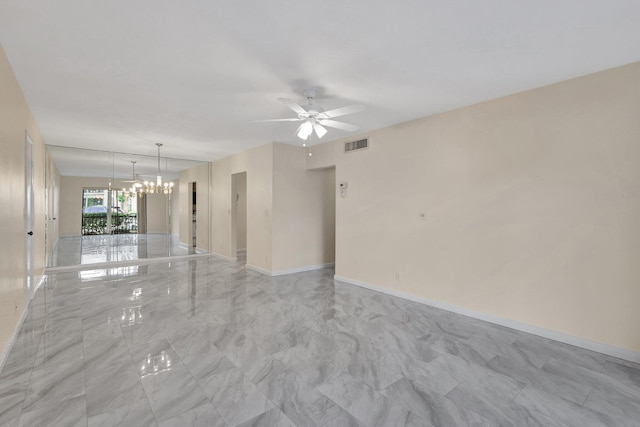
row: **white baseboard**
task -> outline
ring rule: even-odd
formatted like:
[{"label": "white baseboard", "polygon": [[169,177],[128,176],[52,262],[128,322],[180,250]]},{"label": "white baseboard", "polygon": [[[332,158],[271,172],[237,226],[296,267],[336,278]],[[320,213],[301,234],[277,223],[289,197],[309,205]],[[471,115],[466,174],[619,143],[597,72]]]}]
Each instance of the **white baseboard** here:
[{"label": "white baseboard", "polygon": [[10,339],[0,355],[0,373],[2,372],[5,363],[15,343],[15,341],[28,315],[30,309],[30,305],[36,294],[39,289],[43,283],[45,279],[45,272],[40,277],[35,289],[28,301],[27,301],[18,321],[15,326],[12,334]]},{"label": "white baseboard", "polygon": [[334,275],[334,280],[354,285],[382,293],[423,304],[506,327],[586,349],[636,363],[640,363],[640,353],[630,350],[595,341],[524,323],[514,320],[500,317],[489,314],[476,311],[444,302],[436,301],[415,295],[392,289],[370,284],[338,275]]},{"label": "white baseboard", "polygon": [[229,261],[236,262],[237,262],[237,258],[230,257],[216,253],[212,252],[211,255],[215,256],[214,257]]},{"label": "white baseboard", "polygon": [[278,276],[298,273],[303,272],[312,271],[332,267],[336,264],[334,262],[330,263],[315,265],[306,266],[292,269],[272,271],[270,276]]},{"label": "white baseboard", "polygon": [[271,271],[249,264],[245,264],[245,268],[250,270],[258,272],[264,274],[268,276],[272,276]]},{"label": "white baseboard", "polygon": [[247,269],[253,270],[272,277],[304,272],[317,270],[332,267],[336,264],[332,262],[324,264],[306,266],[292,269],[271,271],[258,267],[248,264],[246,266]]}]

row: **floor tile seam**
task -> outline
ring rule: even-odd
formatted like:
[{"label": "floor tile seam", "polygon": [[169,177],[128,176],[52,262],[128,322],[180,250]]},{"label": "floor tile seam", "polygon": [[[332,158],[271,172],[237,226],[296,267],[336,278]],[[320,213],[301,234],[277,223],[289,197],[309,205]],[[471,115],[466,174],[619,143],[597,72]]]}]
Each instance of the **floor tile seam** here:
[{"label": "floor tile seam", "polygon": [[[82,368],[77,371],[82,372],[84,380],[83,382],[84,384],[83,392],[75,396],[65,397],[60,398],[56,397],[59,401],[64,401],[72,399],[86,394],[86,375],[84,367],[84,363]],[[44,392],[42,396],[38,399],[33,401],[28,405],[30,406],[35,403],[41,402],[47,395],[51,393],[50,389],[56,386],[60,382],[56,382],[55,384],[50,383],[51,379],[49,377],[49,381],[45,381],[45,383],[49,382],[49,386],[43,390]],[[66,362],[61,364],[57,364],[56,370],[63,366],[73,366],[77,365],[77,362],[70,361],[72,362]],[[32,378],[33,376],[33,372],[37,370],[36,368],[32,372]],[[46,368],[38,368],[43,370]],[[46,379],[46,376],[42,377]],[[59,381],[65,381],[63,379]]]},{"label": "floor tile seam", "polygon": [[[201,385],[200,382],[189,367],[184,361],[180,354],[176,349],[173,343],[167,337],[167,342],[169,343],[173,350],[180,358],[182,364],[185,368],[194,381],[201,389],[209,401],[211,401],[208,396],[204,389]],[[232,365],[217,373],[212,377],[215,378],[231,369],[235,367],[241,371],[244,374],[242,370],[231,361],[215,344],[211,343],[211,345],[219,351],[221,356],[228,360]]]},{"label": "floor tile seam", "polygon": [[[559,396],[562,399],[578,405],[583,406],[594,388],[591,385],[577,382],[572,379],[555,376],[548,372],[538,368],[534,368],[541,372],[534,374],[548,379],[553,382],[553,387],[560,385],[570,387],[579,387],[584,385],[588,387],[588,390],[583,399],[579,402]],[[521,379],[513,378],[519,382],[523,382],[536,391],[544,393],[550,392],[538,383],[534,382],[527,378]],[[511,378],[511,376],[507,375]]]},{"label": "floor tile seam", "polygon": [[523,392],[525,388],[530,387],[535,389],[535,387],[531,386],[532,385],[528,383],[518,391],[513,398],[512,398],[507,402],[517,404],[516,400]]},{"label": "floor tile seam", "polygon": [[[151,406],[151,401],[143,384],[142,380],[136,367],[136,363],[133,359],[131,346],[125,337],[123,332],[123,339],[126,346],[127,346],[129,359],[131,362],[132,366],[135,371],[138,378],[138,385],[142,388],[147,404],[148,404],[157,426],[159,423],[158,419],[152,404]],[[118,321],[119,327],[122,328],[122,327],[116,317],[116,321]]]},{"label": "floor tile seam", "polygon": [[[630,419],[628,415],[622,410],[622,414],[611,413],[603,412],[597,409],[587,406],[588,396],[585,400],[585,404],[581,405],[577,403],[570,401],[566,399],[561,396],[558,396],[560,400],[564,401],[571,406],[575,406],[575,410],[580,412],[584,411],[588,414],[596,416],[600,420],[610,417],[614,419]],[[548,416],[555,420],[557,420],[556,418],[549,415]]]},{"label": "floor tile seam", "polygon": [[[334,404],[339,408],[348,414],[355,419],[360,423],[365,426],[368,425],[365,421],[355,415],[350,411],[346,408],[341,405],[337,402],[333,400],[330,396],[326,395],[320,388],[322,386],[318,386],[317,391],[328,400]],[[336,416],[327,421],[320,426],[318,427],[321,427],[327,425],[331,421],[338,417],[341,414],[336,414]]]},{"label": "floor tile seam", "polygon": [[33,359],[32,365],[29,369],[29,378],[26,383],[26,387],[20,408],[20,412],[18,416],[18,425],[24,411],[24,407],[26,400],[30,384],[32,379],[36,361],[38,356],[38,351],[40,347],[42,340],[42,333],[38,339],[38,344],[36,347],[36,354]]},{"label": "floor tile seam", "polygon": [[589,391],[585,397],[581,405],[583,407],[587,407],[585,406],[594,389],[594,387],[592,386],[590,386]]},{"label": "floor tile seam", "polygon": [[[612,389],[620,388],[620,386],[624,387],[628,391],[632,391],[632,394],[636,394],[640,397],[640,388],[627,384],[627,383],[609,375],[603,372],[599,372],[595,370],[578,365],[576,365],[576,372],[582,375],[586,374],[582,371],[586,371],[596,375],[595,379],[591,377],[586,377],[585,383],[590,386],[592,391],[599,387],[605,388],[614,388]],[[597,378],[600,376],[605,377],[608,382],[601,381],[601,378]],[[554,358],[550,360],[556,360],[562,363],[566,363],[563,360]],[[617,383],[618,387],[614,387],[610,382]],[[577,381],[567,377],[568,380],[575,382]],[[635,393],[635,389],[638,389],[638,393]]]},{"label": "floor tile seam", "polygon": [[[45,405],[45,409],[54,408],[60,405],[55,405],[55,403],[59,403],[77,399],[81,398],[84,404],[84,414],[88,421],[87,405],[86,400],[86,393],[79,394],[80,395],[60,400],[49,405]],[[24,414],[28,414],[43,409],[41,404],[32,410],[24,412],[22,409],[18,418],[17,416],[18,422],[17,426],[21,425],[20,422]]]},{"label": "floor tile seam", "polygon": [[[328,396],[324,395],[324,393],[320,392],[322,395],[339,408],[364,425],[365,425],[361,420],[357,418],[348,411],[329,398]],[[338,418],[338,417],[342,414],[338,413],[333,417],[332,417],[321,424],[316,427],[323,427],[330,424],[334,419]],[[297,426],[294,422],[293,424]]]},{"label": "floor tile seam", "polygon": [[269,399],[269,400],[273,405],[274,403],[274,407],[255,417],[254,417],[250,419],[254,419],[260,416],[265,414],[265,413],[274,409],[278,409],[281,415],[285,417],[293,426],[297,426],[297,424],[293,422],[289,416],[285,413],[279,405],[277,405]]},{"label": "floor tile seam", "polygon": [[[173,351],[180,358],[180,362],[187,372],[196,386],[200,391],[205,398],[205,400],[211,404],[220,418],[224,420],[217,407],[213,404],[212,399],[209,398],[206,392],[200,383],[196,378],[191,372],[187,366],[182,358],[176,350],[172,342],[167,338],[165,338],[168,343]],[[196,408],[189,408],[170,418],[180,415]],[[155,416],[155,412],[150,404],[151,409],[154,414],[154,418],[156,418],[156,421],[159,425],[160,423]],[[145,394],[149,400],[149,398],[143,386]],[[161,421],[166,421],[165,419]]]},{"label": "floor tile seam", "polygon": [[12,420],[16,420],[19,421],[19,420],[22,415],[24,407],[24,403],[26,400],[27,391],[21,391],[23,392],[14,393],[15,395],[20,394],[24,397],[22,397],[22,401],[20,403],[20,409],[17,415],[12,418]]},{"label": "floor tile seam", "polygon": [[[577,411],[585,410],[592,411],[596,413],[601,414],[606,417],[607,414],[573,401],[566,398],[560,395],[554,395],[553,398],[557,400],[558,399],[565,404],[573,408]],[[564,424],[564,422],[556,417],[549,413],[550,414],[541,414],[553,420]],[[544,391],[539,389],[532,385],[529,385],[530,388],[539,393],[547,393]],[[527,407],[529,409],[528,407],[517,402],[516,403],[514,397],[514,403]],[[524,389],[517,395],[519,396],[524,390]],[[588,397],[588,395],[585,399],[585,404]],[[535,412],[540,413],[540,410]]]},{"label": "floor tile seam", "polygon": [[[456,384],[448,391],[445,393],[443,393],[430,386],[428,382],[424,383],[420,383],[421,386],[426,388],[433,392],[438,394],[444,397],[452,391],[461,384],[464,380],[459,380],[450,375],[449,377],[454,380]],[[424,371],[415,375],[410,376],[404,375],[408,380],[414,383],[418,383],[420,380],[420,378],[414,378],[417,377],[421,377],[428,381],[428,377],[424,375]]]},{"label": "floor tile seam", "polygon": [[[265,413],[269,410],[275,408],[280,408],[280,406],[276,404],[266,395],[264,391],[247,376],[242,368],[238,366],[232,361],[223,353],[222,353],[224,357],[228,359],[231,362],[232,366],[228,368],[221,372],[217,373],[214,377],[215,378],[235,368],[240,372],[242,379],[247,381],[254,386],[257,391],[264,397],[267,403],[272,405],[270,409],[266,410],[259,414],[255,416],[249,418],[236,423],[232,426],[228,424],[226,418],[222,416],[217,406],[213,402],[213,398],[209,398],[207,394],[204,393],[210,403],[227,426],[234,427],[254,418],[259,416]],[[200,383],[196,381],[199,387]]]}]

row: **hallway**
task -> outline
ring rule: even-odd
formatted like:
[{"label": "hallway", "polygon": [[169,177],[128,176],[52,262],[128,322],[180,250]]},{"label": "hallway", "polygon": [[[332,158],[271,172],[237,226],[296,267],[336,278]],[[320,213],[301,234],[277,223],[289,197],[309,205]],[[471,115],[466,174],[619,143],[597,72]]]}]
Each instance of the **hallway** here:
[{"label": "hallway", "polygon": [[340,426],[632,426],[640,419],[640,366],[634,364],[332,280],[332,268],[273,278],[246,269],[240,264],[209,257],[196,259],[61,272],[48,275],[37,294],[0,378],[0,426]]}]

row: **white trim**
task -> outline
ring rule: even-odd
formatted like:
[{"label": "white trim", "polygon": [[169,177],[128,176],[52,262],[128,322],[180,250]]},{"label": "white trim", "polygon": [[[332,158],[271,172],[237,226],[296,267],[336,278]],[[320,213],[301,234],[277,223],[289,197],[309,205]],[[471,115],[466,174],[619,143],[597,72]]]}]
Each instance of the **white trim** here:
[{"label": "white trim", "polygon": [[19,319],[14,328],[14,330],[1,355],[0,356],[0,373],[1,373],[5,363],[12,348],[14,344],[18,334],[23,324],[26,319],[29,309],[28,304],[24,309]]},{"label": "white trim", "polygon": [[222,259],[228,261],[237,262],[237,258],[234,258],[223,255],[216,253],[211,253],[214,257]]},{"label": "white trim", "polygon": [[28,302],[26,302],[25,307],[21,314],[19,319],[15,326],[12,334],[10,338],[5,347],[0,355],[0,373],[2,372],[5,363],[15,343],[15,341],[28,315],[30,309],[30,305],[34,298],[38,290],[41,286],[45,280],[46,273],[43,273],[40,278]]},{"label": "white trim", "polygon": [[45,274],[49,274],[61,272],[89,270],[109,268],[114,268],[128,266],[143,265],[155,263],[160,263],[184,261],[210,258],[213,254],[207,253],[205,254],[197,254],[187,255],[137,259],[122,261],[115,261],[86,264],[69,266],[47,267],[45,270]]},{"label": "white trim", "polygon": [[251,270],[270,276],[272,275],[271,271],[249,264],[245,264],[245,268]]},{"label": "white trim", "polygon": [[298,273],[303,272],[312,271],[332,267],[336,264],[332,262],[333,263],[329,263],[317,265],[313,265],[302,267],[291,269],[283,270],[279,270],[271,272],[271,276],[278,276]]},{"label": "white trim", "polygon": [[500,317],[472,310],[444,302],[437,301],[392,289],[370,284],[338,275],[334,275],[334,280],[354,285],[382,293],[412,301],[481,320],[510,328],[546,338],[611,356],[640,364],[640,353],[603,343],[528,324],[514,320]]},{"label": "white trim", "polygon": [[283,270],[271,271],[258,267],[246,263],[246,268],[253,270],[272,277],[292,274],[311,271],[332,267],[336,264],[332,262],[333,263],[329,263],[317,265],[313,265],[291,269]]}]

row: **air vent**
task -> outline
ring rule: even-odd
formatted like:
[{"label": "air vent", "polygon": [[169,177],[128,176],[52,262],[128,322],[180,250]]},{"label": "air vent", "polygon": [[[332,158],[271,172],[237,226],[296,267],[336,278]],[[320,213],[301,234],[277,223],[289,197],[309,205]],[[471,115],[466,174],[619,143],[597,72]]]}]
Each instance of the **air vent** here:
[{"label": "air vent", "polygon": [[368,148],[368,139],[363,139],[359,140],[345,143],[345,150],[343,151],[347,152],[364,149]]}]

